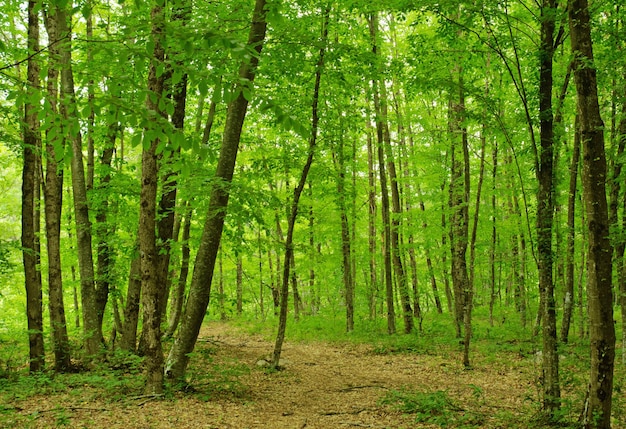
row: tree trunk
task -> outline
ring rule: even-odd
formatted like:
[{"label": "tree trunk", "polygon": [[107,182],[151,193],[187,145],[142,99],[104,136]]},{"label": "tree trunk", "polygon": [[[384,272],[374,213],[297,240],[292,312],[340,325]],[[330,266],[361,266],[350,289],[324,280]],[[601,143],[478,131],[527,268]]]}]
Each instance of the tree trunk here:
[{"label": "tree trunk", "polygon": [[554,207],[553,179],[554,145],[554,133],[552,104],[553,76],[554,36],[556,12],[555,0],[543,0],[541,11],[540,79],[539,84],[540,151],[537,175],[538,182],[537,206],[537,227],[538,271],[542,305],[539,311],[543,314],[542,336],[543,340],[543,409],[552,420],[556,412],[560,407],[559,364],[557,346],[556,319],[556,305],[554,295],[553,264],[553,246],[552,242]]},{"label": "tree trunk", "polygon": [[[160,327],[160,300],[162,296],[159,275],[159,257],[156,240],[157,209],[156,205],[158,172],[156,149],[159,142],[158,137],[143,142],[139,226],[139,249],[141,264],[141,287],[143,294],[143,352],[146,358],[145,365],[146,377],[145,394],[161,394],[163,390],[163,354]],[[161,4],[157,2],[152,5],[151,16],[152,25],[151,37],[154,48],[147,81],[148,95],[146,99],[146,109],[152,116],[151,127],[160,127],[159,122],[163,114],[159,106],[164,91],[164,75],[156,72],[164,64],[165,13]],[[150,129],[145,129],[144,139],[146,139]]]},{"label": "tree trunk", "polygon": [[[235,93],[239,94],[228,106],[226,121],[224,127],[223,140],[214,180],[210,193],[209,207],[197,255],[188,298],[183,319],[175,342],[170,351],[166,366],[166,375],[172,379],[183,379],[189,359],[189,354],[193,351],[209,301],[213,271],[220,242],[230,191],[229,186],[232,180],[242,129],[248,106],[248,102],[241,87],[237,87]],[[240,81],[247,85],[252,85],[266,33],[266,0],[256,0],[247,46],[256,53],[240,65],[239,73]]]},{"label": "tree trunk", "polygon": [[587,0],[570,0],[568,9],[571,45],[575,63],[573,68],[577,92],[577,101],[582,142],[583,192],[587,221],[589,255],[588,262],[588,302],[590,325],[591,363],[589,395],[584,424],[588,427],[608,429],[611,425],[611,415],[615,345],[615,329],[613,315],[612,276],[612,250],[609,238],[609,226],[605,184],[606,180],[606,159],[604,147],[604,126],[601,118],[598,99],[596,71],[594,64],[590,23],[590,13]]},{"label": "tree trunk", "polygon": [[[316,69],[313,96],[311,107],[311,134],[309,139],[308,156],[302,170],[298,184],[294,191],[291,210],[288,220],[288,226],[287,235],[285,241],[285,254],[283,266],[283,275],[281,288],[279,322],[276,340],[272,358],[272,367],[276,370],[279,366],[281,353],[285,335],[288,301],[288,284],[291,264],[293,261],[293,236],[298,210],[299,199],[306,184],[308,174],[312,164],[317,142],[319,117],[318,110],[319,93],[323,68],[326,45],[328,34],[328,27],[330,12],[330,8],[326,8],[323,16],[320,49]],[[295,305],[298,305],[298,296],[294,293],[294,299]]]},{"label": "tree trunk", "polygon": [[368,278],[369,282],[368,294],[369,316],[371,321],[376,318],[376,311],[378,296],[378,287],[376,255],[376,244],[377,240],[376,221],[377,204],[376,201],[376,180],[374,164],[374,157],[373,142],[369,115],[368,111],[368,121],[367,126],[368,130],[367,137],[368,169],[368,256],[369,274]]},{"label": "tree trunk", "polygon": [[489,312],[489,317],[490,325],[494,326],[493,314],[495,302],[497,297],[496,290],[496,255],[497,237],[498,239],[496,220],[498,215],[497,206],[497,198],[496,194],[497,180],[498,152],[498,143],[494,141],[494,145],[492,155],[492,194],[491,201],[492,223],[491,240],[489,253],[490,269],[490,289]]},{"label": "tree trunk", "polygon": [[569,171],[570,175],[568,198],[567,233],[565,279],[565,290],[563,308],[563,317],[560,335],[560,341],[564,343],[568,342],[569,333],[574,304],[574,267],[575,245],[575,204],[577,192],[577,181],[579,165],[580,151],[580,133],[575,133],[573,152]]},{"label": "tree trunk", "polygon": [[137,242],[134,247],[131,259],[127,290],[126,303],[124,311],[124,319],[122,335],[120,343],[120,349],[135,353],[137,344],[137,331],[139,315],[139,311],[141,298],[141,260],[139,254],[139,243]]},{"label": "tree trunk", "polygon": [[[63,189],[63,167],[59,165],[57,160],[63,157],[65,142],[62,132],[57,132],[56,137],[48,130],[46,134],[46,167],[44,189],[46,237],[48,260],[48,284],[49,300],[48,304],[50,321],[52,333],[52,341],[55,363],[55,371],[64,372],[70,369],[70,348],[67,330],[63,294],[62,268],[61,257],[61,220]],[[48,49],[49,54],[47,84],[48,100],[50,107],[49,115],[58,115],[58,106],[59,62],[57,45],[53,42]],[[58,30],[57,17],[52,10],[47,16],[45,22],[49,40],[58,42]],[[57,152],[61,152],[60,156],[57,157]]]},{"label": "tree trunk", "polygon": [[[384,141],[383,120],[380,103],[380,96],[378,78],[377,76],[372,79],[372,85],[375,113],[377,140],[377,152],[381,193],[381,209],[384,233],[383,246],[384,272],[386,293],[387,315],[387,329],[389,334],[395,334],[396,330],[392,268],[392,229],[390,216],[389,195],[387,184],[387,176],[385,162],[384,149],[385,143]],[[378,18],[377,13],[373,13],[369,20],[370,37],[372,46],[372,52],[377,59],[378,41]]]},{"label": "tree trunk", "polygon": [[102,328],[99,323],[97,310],[94,268],[92,249],[92,225],[90,220],[82,148],[82,136],[77,119],[78,115],[74,86],[71,53],[71,31],[69,25],[70,18],[62,7],[55,6],[60,39],[64,40],[59,46],[61,70],[61,95],[60,112],[68,125],[67,134],[71,140],[72,150],[71,169],[73,197],[75,216],[78,257],[81,287],[81,295],[83,318],[83,328],[85,352],[87,359],[92,358],[98,354],[103,343]]},{"label": "tree trunk", "polygon": [[104,314],[109,295],[113,258],[113,251],[110,240],[115,230],[109,224],[109,186],[111,179],[111,164],[115,146],[115,142],[118,130],[118,124],[115,122],[109,125],[105,148],[102,152],[100,159],[100,166],[103,173],[98,185],[98,190],[101,194],[98,206],[94,207],[96,221],[95,232],[97,239],[97,261],[96,292],[96,304],[97,308],[98,324],[102,326]]},{"label": "tree trunk", "polygon": [[343,130],[342,128],[336,153],[333,151],[333,159],[337,173],[337,188],[339,209],[340,213],[341,235],[342,263],[342,270],[344,287],[346,311],[346,332],[352,332],[354,329],[354,284],[351,266],[351,241],[345,194],[345,176],[346,172],[345,165],[344,142]]},{"label": "tree trunk", "polygon": [[36,189],[39,185],[37,181],[37,152],[41,146],[41,138],[37,113],[39,109],[37,93],[39,85],[39,66],[34,55],[39,49],[39,27],[36,9],[37,1],[28,1],[28,50],[29,54],[27,76],[29,84],[28,91],[29,98],[25,104],[23,139],[22,205],[22,232],[21,239],[24,271],[25,275],[26,307],[28,324],[30,373],[43,371],[45,363],[45,356],[43,330],[42,288],[41,275],[38,268],[39,258],[36,250],[37,233],[35,220],[36,204],[35,197]]},{"label": "tree trunk", "polygon": [[[159,296],[158,319],[163,320],[169,295],[169,270],[171,255],[171,244],[173,240],[173,235],[177,189],[178,185],[176,172],[172,170],[172,165],[180,155],[180,145],[174,151],[166,153],[160,160],[160,170],[165,172],[162,178],[161,195],[159,200],[157,230],[158,237],[157,276],[157,282],[159,289]],[[183,134],[186,109],[187,89],[188,77],[187,73],[182,73],[181,79],[173,85],[171,97],[174,105],[174,110],[171,117],[171,121],[176,133]],[[184,27],[191,11],[191,5],[189,0],[177,0],[173,4],[171,20]],[[175,58],[178,53],[174,52],[172,58],[168,58],[168,62],[173,62],[175,71],[185,70],[182,60]],[[171,80],[173,72],[171,65],[166,76]]]},{"label": "tree trunk", "polygon": [[170,313],[168,322],[168,326],[165,337],[169,338],[173,336],[179,324],[184,303],[185,291],[189,269],[190,253],[189,241],[190,235],[191,219],[193,210],[188,200],[185,204],[185,210],[183,216],[183,230],[181,244],[181,251],[182,255],[179,275],[170,308]]},{"label": "tree trunk", "polygon": [[465,101],[462,74],[462,70],[458,64],[452,72],[458,76],[457,99],[455,99],[453,93],[450,94],[449,113],[449,128],[451,143],[451,163],[450,167],[451,175],[449,189],[450,225],[451,267],[454,298],[455,321],[458,337],[462,336],[462,326],[464,322],[464,315],[468,300],[469,282],[466,255],[468,243],[469,205],[469,161],[467,135],[467,131],[463,124],[465,113]]}]

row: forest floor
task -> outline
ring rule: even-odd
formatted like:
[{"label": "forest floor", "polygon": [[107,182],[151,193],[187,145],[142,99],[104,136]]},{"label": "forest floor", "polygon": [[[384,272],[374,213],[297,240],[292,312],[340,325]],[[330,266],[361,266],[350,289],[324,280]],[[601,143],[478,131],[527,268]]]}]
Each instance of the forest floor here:
[{"label": "forest floor", "polygon": [[426,351],[399,352],[366,344],[315,342],[286,342],[283,350],[284,370],[272,372],[258,365],[259,360],[269,355],[274,342],[222,322],[211,322],[202,330],[189,371],[191,388],[184,392],[172,390],[162,398],[141,396],[140,386],[141,372],[124,374],[122,378],[133,377],[139,381],[92,381],[63,389],[46,389],[46,395],[35,395],[0,406],[0,427],[39,428],[61,427],[84,428],[218,428],[222,429],[267,428],[307,429],[318,428],[432,428],[445,427],[474,428],[513,428],[540,427],[535,420],[537,407],[536,375],[540,372],[534,355],[508,351],[499,356],[473,355],[474,367],[468,371],[462,367],[460,350],[433,349]]}]

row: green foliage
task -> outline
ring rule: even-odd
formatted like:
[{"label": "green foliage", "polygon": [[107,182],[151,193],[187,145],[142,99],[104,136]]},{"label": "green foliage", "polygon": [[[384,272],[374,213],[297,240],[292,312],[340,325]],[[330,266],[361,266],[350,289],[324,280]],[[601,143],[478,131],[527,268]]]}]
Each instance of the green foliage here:
[{"label": "green foliage", "polygon": [[481,427],[483,421],[483,417],[467,411],[462,408],[457,402],[452,399],[446,391],[439,390],[431,392],[423,392],[403,390],[392,390],[383,397],[380,401],[381,404],[390,406],[404,413],[415,415],[416,422],[433,424],[442,427],[461,427],[466,428]]}]

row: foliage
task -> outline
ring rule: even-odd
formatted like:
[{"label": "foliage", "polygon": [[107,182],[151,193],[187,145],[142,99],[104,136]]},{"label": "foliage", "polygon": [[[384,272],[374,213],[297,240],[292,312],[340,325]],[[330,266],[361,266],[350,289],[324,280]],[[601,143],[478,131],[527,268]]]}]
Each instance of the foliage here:
[{"label": "foliage", "polygon": [[462,408],[452,399],[446,391],[439,390],[431,392],[422,392],[402,390],[398,391],[390,391],[380,400],[381,404],[389,405],[405,413],[415,415],[416,422],[434,424],[440,427],[461,427],[465,428],[480,427],[482,423],[482,417],[466,411]]}]

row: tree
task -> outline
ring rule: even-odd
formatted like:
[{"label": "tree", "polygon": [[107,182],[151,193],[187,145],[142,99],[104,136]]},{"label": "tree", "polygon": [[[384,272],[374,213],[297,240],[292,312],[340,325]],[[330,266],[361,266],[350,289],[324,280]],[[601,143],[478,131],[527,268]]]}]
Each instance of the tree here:
[{"label": "tree", "polygon": [[556,324],[556,305],[554,295],[553,268],[553,250],[552,242],[554,209],[553,188],[554,132],[552,102],[553,80],[552,72],[555,40],[554,33],[557,10],[555,0],[544,0],[541,9],[540,79],[539,86],[540,151],[539,160],[539,168],[537,175],[539,184],[537,198],[537,235],[539,284],[543,305],[540,311],[543,313],[543,379],[544,391],[543,408],[552,417],[560,406],[560,392]]},{"label": "tree", "polygon": [[[293,252],[293,237],[298,210],[299,200],[307,181],[307,177],[313,161],[317,142],[319,118],[318,107],[320,89],[328,31],[330,9],[329,5],[324,11],[322,27],[322,35],[315,75],[313,97],[311,105],[311,132],[309,140],[308,154],[297,185],[293,192],[293,197],[289,214],[287,234],[285,240],[285,254],[283,266],[283,274],[281,288],[279,322],[277,335],[271,363],[273,368],[278,368],[285,335],[288,301],[288,285],[290,274],[290,269],[294,261]],[[294,293],[294,303],[298,306],[298,297]],[[344,266],[344,270],[351,268]]]},{"label": "tree", "polygon": [[166,375],[172,379],[182,379],[189,360],[189,353],[193,351],[210,297],[212,277],[223,228],[230,191],[229,186],[232,180],[243,125],[246,115],[250,95],[266,32],[266,0],[256,0],[246,48],[250,50],[251,56],[242,62],[239,69],[239,83],[234,89],[235,98],[229,103],[221,148],[215,176],[212,184],[208,211],[196,259],[188,298],[179,332],[167,358]]},{"label": "tree", "polygon": [[30,358],[30,372],[35,373],[44,369],[45,358],[43,326],[42,291],[41,275],[38,268],[39,258],[37,251],[37,231],[35,227],[36,202],[35,198],[36,190],[39,186],[37,170],[38,169],[37,154],[41,147],[41,141],[37,111],[38,100],[37,91],[39,84],[39,66],[34,55],[39,49],[39,28],[36,1],[28,1],[28,50],[29,54],[27,75],[29,87],[27,92],[29,96],[24,108],[22,196],[22,234],[21,238],[27,302],[27,311]]},{"label": "tree", "polygon": [[49,126],[46,131],[46,161],[45,182],[43,187],[45,204],[45,227],[48,258],[48,269],[49,313],[53,342],[53,350],[55,358],[55,371],[66,372],[70,366],[70,348],[67,330],[63,297],[63,286],[61,256],[61,224],[63,184],[64,171],[63,166],[57,161],[64,157],[65,144],[64,127],[53,125],[60,119],[58,115],[59,53],[56,45],[59,41],[58,24],[56,11],[53,7],[47,14],[45,21],[48,35],[48,39],[55,42],[49,47],[47,83],[48,96],[46,100],[48,107],[47,113]]},{"label": "tree", "polygon": [[85,353],[87,358],[96,357],[104,341],[102,334],[102,327],[99,323],[96,301],[95,276],[92,249],[92,225],[90,220],[82,149],[82,135],[78,120],[79,116],[75,90],[72,60],[72,36],[69,24],[70,17],[64,5],[58,4],[54,6],[61,43],[59,45],[59,60],[61,68],[61,87],[60,112],[65,125],[65,132],[71,143],[72,155],[70,164],[71,168],[73,199],[75,215],[75,223],[80,277]]},{"label": "tree", "polygon": [[158,170],[156,149],[160,141],[158,130],[163,114],[161,107],[163,95],[164,75],[156,71],[163,66],[164,57],[165,15],[161,2],[157,1],[153,5],[151,10],[153,54],[148,73],[146,106],[149,116],[149,128],[145,130],[142,154],[141,193],[139,227],[139,243],[141,274],[141,286],[143,293],[143,319],[145,338],[143,351],[146,357],[146,381],[145,390],[146,394],[161,394],[163,390],[163,356],[160,327],[160,304],[162,284],[158,282],[158,258],[156,238],[156,207]]},{"label": "tree", "polygon": [[606,158],[604,146],[604,125],[600,113],[596,72],[594,61],[589,8],[587,0],[569,0],[568,8],[571,47],[574,58],[574,79],[576,84],[580,131],[582,140],[582,173],[583,191],[588,237],[588,276],[587,291],[589,311],[591,362],[588,403],[585,407],[584,425],[588,428],[598,428],[607,429],[611,427],[611,417],[615,347],[615,329],[613,315],[612,274],[612,249],[609,239],[609,224],[606,194]]}]

